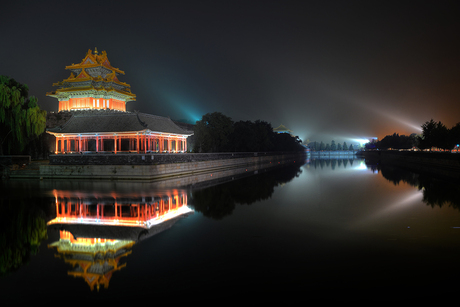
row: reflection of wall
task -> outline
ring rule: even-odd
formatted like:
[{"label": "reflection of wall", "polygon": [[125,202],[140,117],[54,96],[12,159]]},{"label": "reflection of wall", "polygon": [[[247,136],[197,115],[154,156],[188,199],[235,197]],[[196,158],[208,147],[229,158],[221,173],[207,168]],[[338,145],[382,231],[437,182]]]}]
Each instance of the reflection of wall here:
[{"label": "reflection of wall", "polygon": [[420,169],[415,170],[406,165],[406,168],[390,165],[386,163],[373,164],[370,162],[366,161],[367,164],[374,169],[380,172],[384,178],[396,185],[402,181],[414,186],[423,191],[423,201],[432,207],[437,206],[450,205],[460,210],[460,186],[459,181],[449,177],[445,178],[433,175],[433,172],[426,172]]},{"label": "reflection of wall", "polygon": [[407,167],[411,167],[417,170],[421,170],[444,176],[448,176],[456,179],[460,179],[460,155],[440,152],[423,152],[419,151],[415,152],[407,151],[383,151],[373,152],[370,151],[366,152],[362,152],[359,154],[367,160],[376,162],[383,162],[389,165],[393,165]]},{"label": "reflection of wall", "polygon": [[204,216],[216,219],[221,219],[231,214],[235,208],[235,204],[250,204],[270,198],[274,191],[274,187],[290,181],[301,173],[300,167],[305,163],[302,160],[296,163],[278,168],[268,169],[255,175],[246,177],[235,177],[236,180],[228,181],[224,183],[211,186],[203,186],[203,188],[193,190],[193,205],[195,210],[202,213]]}]

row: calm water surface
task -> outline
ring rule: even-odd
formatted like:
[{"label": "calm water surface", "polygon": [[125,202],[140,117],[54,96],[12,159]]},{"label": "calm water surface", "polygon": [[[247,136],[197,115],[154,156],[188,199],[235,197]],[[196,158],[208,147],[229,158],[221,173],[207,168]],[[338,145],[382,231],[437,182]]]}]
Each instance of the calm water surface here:
[{"label": "calm water surface", "polygon": [[[433,299],[440,302],[456,294],[460,269],[460,237],[459,186],[457,182],[446,181],[396,168],[370,165],[361,160],[310,160],[291,166],[247,176],[248,172],[228,178],[211,181],[217,174],[207,174],[193,184],[107,181],[2,181],[1,219],[2,223],[0,295],[3,300],[53,299],[123,301],[151,298],[157,301],[211,301],[217,302],[250,297],[260,300],[282,298],[288,302],[297,298],[331,301],[396,302],[406,299],[412,302]],[[60,231],[64,218],[67,223],[73,222],[72,232]],[[150,229],[142,231],[132,226],[142,226],[148,221]],[[60,221],[60,227],[46,224]],[[78,221],[94,225],[77,225]],[[161,219],[166,222],[154,226]]]}]

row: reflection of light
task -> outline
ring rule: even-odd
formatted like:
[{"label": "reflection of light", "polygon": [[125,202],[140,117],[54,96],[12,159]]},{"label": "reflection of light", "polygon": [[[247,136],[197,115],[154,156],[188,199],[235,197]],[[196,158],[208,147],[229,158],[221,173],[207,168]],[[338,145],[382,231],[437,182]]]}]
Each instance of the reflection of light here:
[{"label": "reflection of light", "polygon": [[367,167],[365,163],[363,162],[365,161],[360,161],[360,164],[353,169],[360,170],[367,170]]},{"label": "reflection of light", "polygon": [[72,224],[97,225],[110,225],[138,227],[150,228],[153,226],[174,218],[179,216],[193,211],[188,206],[184,206],[177,209],[172,210],[159,217],[144,221],[129,219],[103,219],[85,218],[77,217],[79,218],[65,217],[58,217],[48,222],[48,225],[59,224],[59,223]]},{"label": "reflection of light", "polygon": [[420,203],[424,193],[420,190],[415,190],[410,192],[409,192],[407,196],[402,198],[398,201],[394,203],[388,205],[384,208],[365,218],[362,222],[378,220],[387,215],[396,213],[396,212],[406,208],[411,205],[418,204]]},{"label": "reflection of light", "polygon": [[[113,193],[110,197],[106,194],[77,193],[73,193],[69,191],[62,191],[52,190],[55,197],[56,211],[56,218],[48,222],[48,225],[59,224],[110,225],[123,226],[142,227],[148,229],[155,225],[182,215],[188,215],[192,210],[187,205],[187,195],[182,191],[174,189],[168,191],[160,192],[154,196],[136,195],[138,197],[128,197],[132,195],[124,195]],[[87,196],[82,199],[81,196]]]}]

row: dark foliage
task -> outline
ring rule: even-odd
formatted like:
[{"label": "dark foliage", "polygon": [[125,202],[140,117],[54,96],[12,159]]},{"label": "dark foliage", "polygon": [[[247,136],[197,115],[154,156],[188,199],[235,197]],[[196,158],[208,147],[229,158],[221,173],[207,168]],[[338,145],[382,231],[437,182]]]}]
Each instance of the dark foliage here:
[{"label": "dark foliage", "polygon": [[411,136],[401,135],[394,133],[393,135],[389,135],[385,136],[382,140],[376,142],[375,146],[379,149],[386,149],[390,148],[397,149],[409,149],[417,146],[417,136],[414,134],[409,135]]},{"label": "dark foliage", "polygon": [[193,196],[193,204],[196,211],[201,213],[205,216],[213,219],[220,220],[232,214],[237,204],[244,205],[251,205],[260,201],[270,199],[274,191],[274,187],[286,183],[299,176],[302,171],[299,164],[293,164],[277,169],[269,170],[266,172],[232,181],[222,184],[194,191]]},{"label": "dark foliage", "polygon": [[279,151],[300,151],[304,150],[298,137],[294,137],[286,133],[279,134],[274,132],[270,123],[264,121],[258,120],[254,122],[248,121],[239,121],[234,123],[230,118],[218,112],[205,114],[196,124],[194,133],[195,137],[194,152],[256,152]]}]

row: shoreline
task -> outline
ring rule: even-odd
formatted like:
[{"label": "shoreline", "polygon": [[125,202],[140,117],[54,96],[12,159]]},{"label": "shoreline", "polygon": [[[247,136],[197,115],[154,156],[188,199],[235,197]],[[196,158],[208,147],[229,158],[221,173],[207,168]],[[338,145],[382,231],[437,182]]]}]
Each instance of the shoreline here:
[{"label": "shoreline", "polygon": [[460,180],[460,154],[453,153],[431,152],[391,151],[365,151],[357,154],[357,157],[364,158],[368,163],[377,165],[380,164],[396,166],[402,168],[415,172],[421,172],[433,175],[433,176],[451,179]]},{"label": "shoreline", "polygon": [[273,155],[263,155],[252,153],[245,157],[236,157],[232,159],[214,159],[202,161],[185,162],[181,161],[174,163],[139,165],[135,164],[129,165],[89,164],[87,165],[67,164],[53,165],[45,162],[37,163],[32,162],[29,166],[22,169],[12,169],[6,168],[3,172],[2,178],[9,179],[73,179],[116,180],[163,180],[178,177],[183,177],[193,175],[203,174],[211,172],[229,170],[239,168],[249,167],[254,170],[289,164],[306,158],[306,153],[301,152],[299,153],[285,153]]}]

